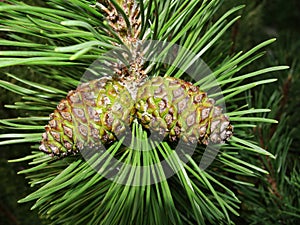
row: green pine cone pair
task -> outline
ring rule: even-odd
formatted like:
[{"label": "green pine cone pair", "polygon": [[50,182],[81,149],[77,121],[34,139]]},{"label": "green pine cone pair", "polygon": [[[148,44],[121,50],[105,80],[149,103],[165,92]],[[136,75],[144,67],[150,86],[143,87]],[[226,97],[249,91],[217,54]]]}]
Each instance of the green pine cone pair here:
[{"label": "green pine cone pair", "polygon": [[[152,132],[157,132],[172,142],[181,139],[186,142],[198,142],[206,145],[211,142],[214,143],[222,143],[230,138],[232,134],[232,127],[227,116],[222,113],[222,108],[214,105],[214,100],[207,97],[206,93],[190,83],[182,80],[170,77],[165,78],[161,77],[155,77],[145,82],[141,82],[135,85],[130,84],[108,77],[104,77],[80,85],[75,91],[70,91],[65,99],[61,101],[54,112],[50,116],[49,124],[44,127],[46,131],[43,135],[41,143],[40,150],[51,155],[64,156],[72,153],[76,153],[86,147],[96,148],[103,144],[108,144],[114,142],[124,134],[136,117],[145,129],[149,129]],[[132,86],[136,86],[137,90],[132,90]]]}]

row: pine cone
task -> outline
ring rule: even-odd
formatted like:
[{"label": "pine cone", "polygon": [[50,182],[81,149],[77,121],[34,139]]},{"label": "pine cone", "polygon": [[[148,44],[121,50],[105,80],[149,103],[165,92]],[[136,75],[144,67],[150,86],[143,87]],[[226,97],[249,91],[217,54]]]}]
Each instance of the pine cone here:
[{"label": "pine cone", "polygon": [[144,83],[139,89],[137,95],[137,102],[135,106],[137,111],[136,114],[140,122],[145,128],[158,132],[166,137],[171,141],[175,141],[181,138],[186,142],[190,142],[194,143],[197,141],[206,145],[211,142],[214,143],[222,143],[228,139],[232,134],[232,128],[226,115],[222,114],[222,108],[214,105],[214,100],[207,97],[207,94],[189,82],[170,77],[163,78],[161,77],[155,77]]},{"label": "pine cone", "polygon": [[129,92],[125,86],[118,81],[108,77],[104,77],[80,85],[75,91],[70,91],[65,99],[61,101],[54,112],[50,116],[49,124],[45,126],[45,132],[41,143],[40,150],[52,155],[63,156],[71,153],[75,153],[87,146],[92,147],[96,147],[102,144],[108,144],[116,140],[116,137],[123,134],[132,121],[134,114],[134,103]]}]

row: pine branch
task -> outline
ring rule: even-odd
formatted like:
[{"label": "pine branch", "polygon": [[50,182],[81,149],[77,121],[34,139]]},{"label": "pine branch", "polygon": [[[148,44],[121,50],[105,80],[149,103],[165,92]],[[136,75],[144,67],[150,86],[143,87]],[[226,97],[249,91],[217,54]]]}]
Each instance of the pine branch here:
[{"label": "pine branch", "polygon": [[[222,43],[222,37],[239,18],[236,14],[244,6],[236,6],[216,19],[215,15],[223,2],[219,0],[207,1],[188,0],[168,1],[98,1],[93,3],[83,0],[70,1],[52,0],[44,7],[31,6],[15,1],[0,5],[1,30],[7,33],[8,40],[0,39],[0,45],[9,46],[9,50],[0,52],[0,67],[27,66],[43,79],[55,80],[53,84],[44,84],[10,73],[6,75],[15,82],[1,81],[0,86],[21,96],[22,100],[6,107],[18,110],[25,110],[29,113],[20,117],[0,120],[1,128],[8,132],[0,135],[0,145],[23,143],[34,143],[33,152],[26,157],[12,162],[30,161],[31,168],[21,171],[38,190],[24,198],[20,202],[36,201],[32,209],[38,209],[41,216],[50,220],[55,224],[187,224],[232,223],[232,215],[238,215],[240,201],[230,187],[242,185],[241,190],[249,191],[252,186],[251,182],[240,180],[239,176],[254,178],[265,175],[270,168],[260,168],[254,160],[259,154],[274,158],[275,153],[266,150],[254,141],[252,128],[261,123],[276,123],[274,119],[266,118],[267,107],[260,105],[257,109],[246,106],[247,98],[243,94],[255,87],[276,81],[276,79],[264,78],[264,74],[289,68],[284,66],[272,67],[243,74],[239,72],[263,56],[260,51],[276,40],[273,39],[265,41],[246,52],[227,55],[220,55],[229,48]],[[115,140],[113,127],[107,134],[100,134],[98,139],[105,142],[107,150],[92,152],[92,148],[85,153],[91,155],[86,162],[83,153],[84,148],[78,148],[84,131],[72,134],[58,129],[69,119],[58,116],[67,111],[80,128],[80,121],[70,109],[72,93],[89,93],[82,90],[92,83],[96,85],[101,74],[113,74],[111,83],[99,82],[103,87],[103,94],[109,97],[111,102],[118,98],[111,95],[118,85],[137,82],[145,78],[154,86],[155,82],[176,81],[182,86],[194,89],[205,96],[207,91],[215,91],[208,95],[217,99],[216,104],[209,98],[204,96],[206,107],[216,109],[226,101],[229,117],[235,128],[234,136],[225,144],[221,146],[219,154],[212,150],[207,156],[205,138],[211,138],[212,122],[205,122],[208,127],[205,136],[195,148],[194,154],[187,154],[188,145],[181,146],[181,150],[177,151],[172,140],[164,140],[160,143],[148,141],[149,130],[138,114],[129,124],[131,129],[131,146],[125,146],[125,138]],[[138,41],[138,36],[142,41],[157,40],[164,44],[155,46],[155,41],[146,46],[145,55],[158,59],[158,63],[149,62],[141,65],[140,52],[134,52],[138,58],[127,64],[128,68],[119,68],[120,62],[127,61],[127,54]],[[213,71],[193,80],[191,84],[186,81],[188,68],[200,69],[203,64],[199,63],[204,57],[208,59],[207,63]],[[101,65],[100,74],[93,69],[89,71],[95,79],[86,83],[79,82],[81,76],[89,65],[96,59],[111,63]],[[167,170],[160,164],[152,170],[141,172],[137,169],[128,169],[128,165],[135,168],[151,166],[159,164],[163,158],[166,162],[167,168],[175,173],[167,179]],[[53,111],[51,118],[56,116],[61,119],[59,126],[47,125],[48,133],[42,137],[45,122]],[[205,171],[198,167],[202,159],[209,160],[213,156],[217,157]],[[59,102],[71,88],[75,89],[81,83],[77,89],[67,95],[64,107]],[[40,149],[46,152],[52,151],[52,157],[37,150],[40,139],[44,139]],[[112,179],[106,178],[116,169],[121,175]],[[72,148],[62,146],[62,139],[72,142]],[[109,109],[104,101],[99,118]],[[174,57],[168,58],[168,51],[175,45],[181,46],[170,53]],[[113,49],[122,56],[104,55]],[[67,153],[60,156],[59,148],[71,150]],[[153,94],[150,87],[148,92],[139,99],[143,102],[145,96]],[[98,132],[108,128],[98,124]],[[160,107],[159,103],[153,102],[153,108]],[[164,47],[160,54],[155,54],[160,47]],[[166,88],[168,96],[174,93]],[[81,105],[76,108],[85,110],[85,106]],[[213,115],[208,114],[209,120],[213,121]],[[254,77],[259,77],[254,82],[250,79]],[[143,112],[143,106],[136,110]],[[231,131],[232,127],[228,125],[227,131]],[[54,136],[50,131],[57,132]],[[119,159],[117,163],[112,159]],[[176,133],[172,136],[177,139]]]}]

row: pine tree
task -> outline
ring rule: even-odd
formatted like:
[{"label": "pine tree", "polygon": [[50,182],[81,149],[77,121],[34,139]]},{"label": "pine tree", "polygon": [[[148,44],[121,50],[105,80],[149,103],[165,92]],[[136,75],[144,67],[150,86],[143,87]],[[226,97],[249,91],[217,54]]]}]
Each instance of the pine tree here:
[{"label": "pine tree", "polygon": [[[202,1],[193,0],[161,1],[136,1],[124,0],[96,1],[78,0],[72,1],[50,0],[44,7],[32,6],[16,1],[9,1],[0,5],[1,27],[5,37],[0,40],[0,46],[7,46],[7,50],[1,52],[0,68],[8,68],[19,66],[27,73],[29,68],[37,79],[5,73],[13,82],[1,80],[0,86],[23,97],[16,104],[5,106],[20,111],[19,117],[0,120],[7,133],[0,136],[4,140],[0,144],[32,143],[32,154],[12,162],[30,161],[30,168],[19,172],[26,175],[31,185],[38,189],[19,202],[36,201],[31,209],[39,209],[39,216],[57,224],[231,224],[233,217],[239,215],[241,203],[240,199],[246,199],[240,192],[255,195],[252,180],[270,177],[268,168],[262,168],[257,157],[272,161],[277,152],[266,151],[256,138],[262,123],[277,123],[274,119],[267,118],[266,114],[279,96],[275,96],[267,103],[258,97],[253,108],[249,96],[249,91],[257,86],[272,83],[277,79],[267,77],[266,73],[287,69],[287,66],[276,66],[247,72],[247,68],[264,55],[263,49],[275,40],[270,39],[245,52],[233,53],[229,42],[223,41],[222,37],[227,35],[230,28],[239,18],[237,14],[244,6],[235,6],[219,17],[218,12],[222,4],[222,0]],[[92,99],[99,101],[105,99],[114,106],[121,101],[114,92],[120,90],[130,91],[129,96],[135,96],[131,110],[120,109],[121,115],[129,116],[128,123],[120,123],[118,114],[108,104],[74,105],[70,98],[75,92],[81,96],[93,92]],[[192,111],[181,112],[179,102],[173,101],[180,87],[173,90],[168,86],[175,81],[184,88],[178,99],[190,101],[197,95],[191,92],[204,94],[203,100],[196,104],[190,103],[200,114],[187,120]],[[208,140],[223,143],[214,161],[205,168],[198,168],[203,160],[210,161],[206,156]],[[213,72],[205,73],[203,77],[191,79],[188,72],[191,65],[197,67],[201,58]],[[136,168],[153,165],[164,160],[173,173],[170,177],[161,165],[156,167],[152,174],[135,170],[126,170],[126,164]],[[92,143],[106,148],[95,152],[95,146],[80,144],[82,139],[88,144],[91,139],[84,139],[86,132],[92,132],[92,128],[81,129],[88,121],[99,133]],[[155,130],[149,121],[159,121],[154,128],[162,129],[170,137],[159,142],[148,141],[150,133]],[[93,67],[89,72],[94,79],[80,82],[83,75],[94,61],[100,59],[101,74]],[[87,118],[89,106],[100,111],[98,117],[101,122],[92,122]],[[125,145],[124,135],[117,132],[120,124],[129,130],[130,145]],[[63,127],[67,121],[81,123],[71,128],[79,130],[71,135]],[[195,129],[187,129],[190,120],[196,120],[197,128],[204,126],[203,135]],[[165,103],[170,108],[161,105],[163,98],[150,104],[161,92],[168,96]],[[111,179],[109,169],[118,169],[123,176]],[[160,48],[176,50],[171,58],[165,56]],[[124,167],[113,167],[113,158],[123,162]],[[166,87],[160,92],[152,87],[155,82]],[[141,48],[134,46],[140,40],[150,41]],[[143,57],[160,59],[155,63],[150,61],[142,62]],[[171,108],[177,119],[167,120]],[[113,57],[107,53],[113,50],[121,56]],[[111,79],[103,81],[102,75],[111,75]],[[192,155],[187,154],[190,146],[195,147]],[[227,111],[213,114],[226,106]],[[193,142],[193,135],[197,136],[198,144]],[[159,45],[149,40],[155,40],[164,45]],[[223,130],[228,131],[227,136],[222,135]],[[186,139],[180,147],[180,139]],[[183,47],[171,49],[174,45]],[[42,138],[47,122],[46,133]],[[69,151],[74,154],[61,154]],[[285,145],[289,147],[289,139]],[[209,114],[201,117],[204,112]],[[141,90],[148,92],[140,94]],[[109,121],[111,111],[113,115]]]}]

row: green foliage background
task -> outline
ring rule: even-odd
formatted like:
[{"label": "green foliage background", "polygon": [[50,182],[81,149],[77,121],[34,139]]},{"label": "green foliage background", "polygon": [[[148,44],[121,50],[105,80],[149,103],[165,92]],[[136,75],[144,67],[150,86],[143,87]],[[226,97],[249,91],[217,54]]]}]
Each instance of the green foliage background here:
[{"label": "green foliage background", "polygon": [[[249,93],[249,104],[273,109],[270,118],[275,118],[281,122],[277,125],[264,125],[255,129],[255,137],[262,146],[278,157],[275,161],[265,157],[261,157],[257,159],[261,167],[269,171],[270,175],[254,181],[256,185],[252,192],[238,185],[231,188],[239,193],[239,197],[243,203],[240,217],[235,218],[236,224],[295,224],[300,221],[299,216],[300,183],[299,138],[299,117],[297,112],[299,108],[299,81],[300,68],[299,64],[300,56],[298,52],[300,45],[300,30],[298,26],[300,19],[300,2],[296,0],[285,1],[281,0],[275,0],[255,1],[246,0],[237,2],[247,4],[239,22],[234,25],[224,41],[231,41],[235,43],[230,51],[249,48],[270,37],[277,37],[277,42],[269,47],[267,56],[257,64],[252,65],[253,69],[262,68],[266,65],[288,65],[292,68],[288,71],[281,71],[274,75],[280,80],[263,88],[263,95],[260,87]],[[18,158],[28,154],[30,150],[23,145],[1,146],[0,155],[0,224],[41,224],[36,212],[28,210],[32,204],[16,204],[18,200],[31,192],[24,177],[15,173],[27,167],[26,163],[7,163],[8,159]],[[1,118],[17,117],[14,110],[5,109],[3,105],[16,101],[18,97],[11,93],[1,89],[0,102],[0,107]],[[14,67],[2,72],[11,72],[20,76],[28,75],[35,76],[30,70],[24,71],[24,67]],[[224,12],[231,5],[237,4],[235,0],[229,0],[224,3]],[[32,0],[26,2],[33,4],[44,4],[40,1]],[[45,82],[37,79],[36,82]],[[14,79],[6,78],[13,82]]]}]

